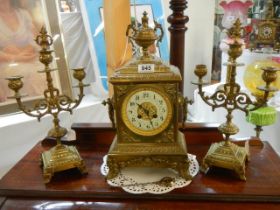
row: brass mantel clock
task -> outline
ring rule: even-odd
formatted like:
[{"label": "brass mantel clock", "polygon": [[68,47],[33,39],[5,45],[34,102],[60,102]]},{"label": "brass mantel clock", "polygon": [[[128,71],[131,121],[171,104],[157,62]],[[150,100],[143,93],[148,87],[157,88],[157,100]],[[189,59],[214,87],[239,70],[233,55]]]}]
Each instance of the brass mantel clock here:
[{"label": "brass mantel clock", "polygon": [[[144,12],[141,29],[137,30],[133,25],[129,25],[127,32],[128,37],[134,40],[142,49],[142,56],[134,58],[123,67],[115,71],[110,80],[114,90],[114,94],[113,98],[107,101],[114,110],[114,115],[111,111],[111,119],[115,118],[113,124],[116,125],[117,134],[109,150],[108,155],[107,164],[109,168],[108,179],[116,177],[121,169],[127,167],[146,167],[171,168],[178,172],[180,176],[188,180],[192,178],[189,174],[189,163],[184,135],[178,131],[178,113],[179,101],[181,96],[178,90],[181,77],[179,70],[175,67],[164,63],[159,59],[149,54],[148,47],[153,44],[157,40],[161,40],[163,33],[160,25],[156,23],[154,29],[148,27],[148,22],[147,13]],[[155,34],[157,29],[161,31],[160,35]]]},{"label": "brass mantel clock", "polygon": [[279,52],[280,48],[279,37],[278,32],[279,34],[279,21],[274,15],[274,11],[275,9],[273,5],[273,0],[268,0],[267,3],[267,9],[265,14],[265,18],[257,23],[257,36],[252,40],[251,41],[250,45],[250,49],[253,50],[264,48],[268,48],[266,47],[272,48],[277,52]]}]

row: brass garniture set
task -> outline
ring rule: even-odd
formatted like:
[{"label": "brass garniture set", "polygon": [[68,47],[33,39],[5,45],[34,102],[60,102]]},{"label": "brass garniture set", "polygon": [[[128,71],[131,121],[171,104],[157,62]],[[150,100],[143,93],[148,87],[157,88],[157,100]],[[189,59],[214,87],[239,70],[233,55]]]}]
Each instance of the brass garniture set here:
[{"label": "brass garniture set", "polygon": [[[277,79],[277,73],[280,69],[269,67],[262,68],[263,71],[262,78],[265,81],[266,85],[262,87],[258,87],[259,90],[263,91],[263,97],[258,97],[256,101],[252,101],[250,96],[240,91],[240,85],[236,83],[235,79],[236,73],[236,68],[242,64],[237,63],[236,59],[242,54],[242,49],[241,32],[242,30],[239,18],[228,32],[228,35],[232,43],[228,43],[229,47],[228,53],[229,57],[227,64],[227,82],[212,95],[208,97],[203,90],[202,87],[205,83],[202,78],[208,73],[205,65],[197,65],[194,73],[199,78],[197,82],[193,82],[193,84],[198,85],[198,92],[205,103],[212,107],[213,111],[218,108],[225,108],[227,111],[226,122],[220,125],[218,129],[225,136],[225,140],[221,142],[212,144],[209,150],[203,160],[201,170],[206,173],[211,166],[221,167],[235,171],[241,180],[246,180],[245,173],[245,163],[248,158],[248,148],[238,146],[230,141],[230,136],[238,133],[239,131],[238,127],[232,122],[233,116],[232,114],[234,110],[240,110],[248,114],[249,111],[252,111],[266,105],[268,99],[270,94],[268,93],[277,91],[278,90],[270,85]],[[253,108],[249,107],[253,106]]]},{"label": "brass garniture set", "polygon": [[[187,180],[191,179],[189,168],[190,164],[184,135],[178,130],[179,110],[183,109],[182,113],[186,114],[187,105],[191,102],[182,96],[179,91],[179,84],[182,79],[178,68],[165,63],[149,53],[148,47],[161,40],[163,35],[163,31],[160,25],[155,22],[155,28],[149,28],[147,14],[145,11],[142,18],[142,26],[138,29],[133,25],[128,25],[127,36],[142,48],[142,55],[134,58],[124,66],[116,70],[109,80],[114,89],[114,96],[102,103],[108,106],[108,111],[113,127],[116,127],[116,135],[108,152],[107,165],[109,169],[107,179],[115,178],[124,167],[139,167],[172,168],[182,177]],[[235,82],[236,68],[241,65],[235,61],[242,53],[241,30],[241,24],[239,19],[228,32],[228,36],[233,40],[229,44],[227,68],[228,79],[221,89],[210,96],[206,96],[202,88],[205,83],[202,78],[208,73],[205,65],[197,65],[195,72],[199,79],[194,84],[198,85],[199,93],[204,101],[214,109],[224,107],[227,111],[227,121],[219,126],[219,131],[225,135],[225,141],[212,144],[203,161],[201,169],[206,172],[211,165],[233,170],[237,173],[240,179],[245,180],[245,162],[248,157],[248,150],[235,144],[230,141],[230,136],[239,132],[238,127],[232,123],[233,111],[237,109],[247,113],[265,105],[271,92],[277,91],[270,84],[277,79],[276,69],[270,67],[264,68],[262,77],[267,85],[258,88],[264,92],[263,97],[259,97],[256,101],[252,101],[250,97],[240,91],[240,86]],[[22,76],[9,77],[8,86],[15,92],[14,96],[20,109],[28,115],[39,119],[48,114],[52,115],[54,127],[49,131],[48,136],[55,138],[57,142],[56,146],[41,155],[43,170],[44,182],[49,182],[54,173],[73,168],[78,168],[82,174],[87,172],[84,162],[74,146],[66,146],[61,143],[61,138],[66,135],[67,130],[60,126],[58,116],[61,111],[70,112],[79,105],[83,97],[84,85],[82,81],[85,77],[85,73],[82,68],[74,69],[73,77],[79,81],[78,87],[80,91],[78,99],[74,100],[67,96],[61,95],[59,90],[54,87],[51,74],[53,70],[49,66],[53,59],[51,47],[53,41],[43,27],[35,42],[41,46],[39,61],[44,64],[45,68],[41,73],[46,73],[47,88],[44,92],[44,98],[36,102],[33,108],[26,108],[21,100],[22,96],[18,91],[23,87]],[[157,35],[157,29],[161,31]],[[170,185],[169,180],[166,186]],[[254,107],[249,110],[249,106]]]},{"label": "brass garniture set", "polygon": [[39,58],[40,62],[44,64],[45,68],[38,73],[46,73],[47,89],[43,92],[44,98],[35,102],[33,108],[26,107],[21,100],[22,96],[19,91],[23,87],[22,76],[16,76],[7,78],[9,88],[15,92],[13,97],[9,97],[16,99],[19,109],[29,116],[36,117],[39,122],[41,118],[47,115],[52,115],[54,127],[48,132],[48,136],[56,139],[57,145],[48,151],[42,153],[41,158],[43,169],[44,182],[47,183],[52,179],[53,173],[73,168],[78,168],[82,174],[88,173],[87,172],[85,165],[77,150],[74,146],[66,146],[61,143],[61,138],[65,136],[67,132],[66,128],[61,127],[60,125],[58,116],[60,112],[65,111],[72,113],[73,109],[79,105],[84,95],[84,89],[85,85],[81,82],[85,77],[85,73],[83,68],[74,69],[73,77],[79,81],[78,87],[80,91],[78,95],[78,99],[74,100],[67,96],[60,94],[60,90],[54,87],[51,73],[57,69],[51,69],[50,65],[53,60],[53,55],[52,57],[53,50],[50,50],[50,46],[54,43],[52,37],[47,34],[45,27],[42,27],[40,34],[36,37],[35,41],[41,48]]}]

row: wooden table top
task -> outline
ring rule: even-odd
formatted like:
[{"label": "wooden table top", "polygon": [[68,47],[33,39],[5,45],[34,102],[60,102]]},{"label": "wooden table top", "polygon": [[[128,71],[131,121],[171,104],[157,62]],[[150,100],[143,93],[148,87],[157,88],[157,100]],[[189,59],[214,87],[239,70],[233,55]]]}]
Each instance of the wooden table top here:
[{"label": "wooden table top", "polygon": [[[50,200],[62,201],[65,199],[72,200],[82,200],[101,201],[105,199],[107,203],[121,203],[126,206],[133,205],[133,201],[138,200],[143,206],[161,201],[161,205],[166,202],[166,206],[173,207],[172,203],[179,206],[187,201],[189,206],[199,201],[207,208],[209,202],[213,204],[223,202],[230,202],[228,210],[230,205],[236,206],[235,202],[253,202],[250,204],[263,205],[267,202],[271,202],[271,207],[280,203],[280,159],[268,143],[264,142],[263,146],[256,144],[250,146],[251,159],[246,168],[247,182],[238,180],[231,171],[215,168],[211,169],[207,175],[200,173],[194,177],[190,185],[183,188],[176,189],[169,193],[159,195],[147,194],[136,195],[125,192],[120,188],[112,187],[107,184],[104,177],[100,172],[103,157],[107,152],[115,134],[114,130],[108,127],[96,128],[89,124],[77,124],[73,126],[77,133],[77,140],[75,143],[83,159],[84,159],[89,172],[87,176],[81,176],[77,170],[57,173],[49,184],[44,184],[39,160],[40,154],[53,144],[50,140],[44,141],[36,146],[3,177],[0,181],[0,196],[7,198],[5,205],[9,203],[12,205],[31,202],[35,203],[44,200]],[[199,163],[207,151],[211,141],[219,141],[222,137],[213,130],[217,129],[211,126],[202,128],[190,126],[183,130],[188,144],[188,152],[196,155]],[[198,133],[203,133],[202,135],[197,137]]]}]

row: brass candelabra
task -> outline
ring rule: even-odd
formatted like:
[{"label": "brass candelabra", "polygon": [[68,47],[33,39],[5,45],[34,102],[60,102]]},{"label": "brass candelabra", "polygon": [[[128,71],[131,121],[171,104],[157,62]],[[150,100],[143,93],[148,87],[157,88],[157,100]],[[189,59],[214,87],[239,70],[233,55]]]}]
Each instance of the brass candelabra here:
[{"label": "brass candelabra", "polygon": [[41,158],[43,169],[43,174],[44,182],[47,183],[52,179],[53,173],[66,170],[73,168],[78,168],[82,174],[88,173],[83,160],[74,146],[66,146],[61,143],[61,138],[66,135],[67,129],[60,126],[59,120],[58,116],[60,112],[65,111],[72,113],[73,109],[79,105],[84,95],[84,87],[86,86],[82,81],[85,77],[85,73],[83,68],[74,69],[73,77],[79,81],[78,86],[79,90],[78,99],[73,100],[68,96],[60,94],[60,90],[54,87],[51,72],[55,70],[50,68],[50,64],[53,60],[52,51],[49,47],[53,44],[53,40],[51,36],[47,34],[45,27],[42,27],[40,34],[36,37],[35,42],[42,48],[39,52],[39,61],[44,64],[44,70],[38,72],[41,73],[46,73],[47,89],[43,92],[44,98],[39,100],[34,103],[34,107],[32,108],[27,107],[23,104],[21,99],[23,95],[20,94],[20,89],[23,87],[22,76],[15,76],[8,78],[8,87],[14,91],[14,95],[10,98],[16,99],[19,109],[29,116],[36,117],[39,122],[41,118],[49,114],[53,116],[53,123],[54,127],[48,132],[48,136],[56,139],[57,145],[48,151],[42,152]]},{"label": "brass candelabra", "polygon": [[198,82],[192,82],[193,84],[198,85],[198,92],[205,103],[212,107],[213,111],[218,108],[225,108],[227,111],[226,122],[220,125],[218,129],[223,135],[224,133],[225,140],[221,142],[212,144],[202,162],[201,170],[206,173],[211,166],[215,166],[228,169],[235,171],[241,180],[246,180],[245,173],[245,163],[248,158],[249,152],[247,147],[238,146],[230,141],[230,136],[239,133],[239,128],[232,122],[233,116],[232,114],[234,110],[240,110],[248,114],[249,111],[252,111],[266,105],[266,103],[270,94],[268,93],[278,90],[270,85],[278,78],[276,72],[280,70],[269,67],[263,68],[263,72],[262,77],[266,84],[264,87],[257,87],[264,93],[262,98],[257,98],[257,101],[252,101],[251,98],[240,90],[240,85],[236,83],[235,79],[236,73],[236,67],[242,65],[236,62],[236,60],[242,53],[241,31],[242,31],[240,20],[238,19],[235,23],[232,28],[228,30],[228,35],[231,39],[228,52],[229,58],[227,64],[227,82],[211,96],[207,96],[203,90],[202,87],[205,83],[202,78],[207,74],[207,69],[205,65],[197,65],[194,73],[198,78]]}]

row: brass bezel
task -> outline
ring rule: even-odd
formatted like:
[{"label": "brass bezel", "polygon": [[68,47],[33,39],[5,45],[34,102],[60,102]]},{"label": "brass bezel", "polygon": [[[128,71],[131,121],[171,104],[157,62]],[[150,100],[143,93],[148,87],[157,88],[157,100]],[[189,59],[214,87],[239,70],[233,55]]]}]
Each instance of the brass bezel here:
[{"label": "brass bezel", "polygon": [[[121,111],[121,115],[123,122],[127,128],[133,132],[138,135],[145,136],[154,136],[160,133],[166,129],[170,123],[171,120],[173,115],[173,110],[172,105],[168,96],[162,91],[156,88],[149,86],[140,86],[142,87],[137,87],[131,90],[128,94],[123,101]],[[128,118],[127,113],[126,111],[128,102],[131,97],[138,92],[143,91],[147,91],[147,90],[155,92],[161,96],[164,100],[167,106],[167,115],[165,120],[162,124],[162,125],[157,128],[153,130],[146,131],[139,129],[132,124]]]}]

